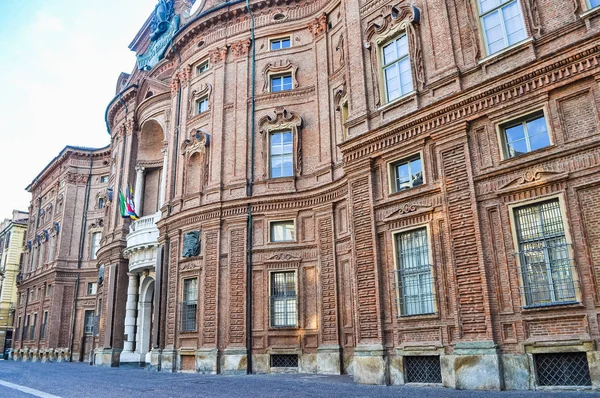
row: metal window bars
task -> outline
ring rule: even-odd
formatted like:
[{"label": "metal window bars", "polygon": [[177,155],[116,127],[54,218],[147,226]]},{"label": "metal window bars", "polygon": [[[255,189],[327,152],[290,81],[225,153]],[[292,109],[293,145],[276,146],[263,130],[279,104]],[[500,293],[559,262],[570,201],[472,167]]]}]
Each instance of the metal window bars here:
[{"label": "metal window bars", "polygon": [[292,354],[274,354],[270,356],[270,366],[275,368],[298,367],[298,355]]},{"label": "metal window bars", "polygon": [[574,279],[575,268],[571,245],[566,241],[558,200],[553,200],[519,208],[515,210],[518,245],[519,251],[517,252],[519,272],[522,279],[520,287],[524,301],[524,308],[577,302],[576,291],[578,287],[578,281]]},{"label": "metal window bars", "polygon": [[442,383],[440,356],[404,356],[404,366],[407,383]]},{"label": "metal window bars", "polygon": [[197,300],[191,300],[187,301],[183,301],[180,305],[180,332],[192,332],[197,330]]},{"label": "metal window bars", "polygon": [[84,334],[88,335],[92,335],[94,334],[94,330],[95,316],[93,311],[86,311],[85,313],[84,328]]},{"label": "metal window bars", "polygon": [[591,386],[591,378],[586,353],[580,352],[573,353],[541,354],[534,355],[534,359],[538,385],[543,386]]},{"label": "metal window bars", "polygon": [[272,272],[271,277],[271,327],[295,327],[297,322],[297,305],[296,288],[295,271],[288,271],[286,272]]},{"label": "metal window bars", "polygon": [[41,325],[40,332],[40,339],[45,339],[46,335],[46,323],[42,323]]},{"label": "metal window bars", "polygon": [[405,316],[427,314],[435,313],[434,301],[433,280],[433,271],[432,266],[429,262],[429,255],[427,231],[425,227],[396,235],[397,262],[398,267],[395,271],[395,284],[398,292],[397,296],[398,312],[400,316]]}]

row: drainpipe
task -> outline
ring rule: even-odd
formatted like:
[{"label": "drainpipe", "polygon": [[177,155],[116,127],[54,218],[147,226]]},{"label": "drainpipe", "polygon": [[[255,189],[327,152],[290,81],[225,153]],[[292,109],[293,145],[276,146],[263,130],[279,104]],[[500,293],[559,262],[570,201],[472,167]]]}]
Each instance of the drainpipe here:
[{"label": "drainpipe", "polygon": [[20,347],[22,350],[23,346],[23,341],[26,334],[28,332],[25,327],[25,323],[27,318],[27,308],[29,297],[29,289],[28,287],[26,291],[25,304],[24,309],[23,322],[21,326],[22,327],[20,339]]},{"label": "drainpipe", "polygon": [[[176,118],[175,137],[173,151],[173,159],[172,188],[171,199],[175,198],[176,190],[177,171],[178,161],[178,144],[180,128],[181,114],[181,95],[182,97],[181,81],[178,85],[178,89],[176,109]],[[178,49],[176,49],[175,52],[178,58],[178,62],[177,71],[181,65],[181,58],[180,53]],[[169,204],[169,215],[171,210],[171,206]],[[171,46],[172,44],[172,38],[171,40]]]},{"label": "drainpipe", "polygon": [[[253,244],[252,229],[253,224],[252,215],[252,203],[249,201],[248,206],[247,233],[247,264],[246,287],[246,335],[247,357],[247,374],[252,374],[252,283],[252,248]],[[250,177],[248,183],[247,194],[250,200],[253,195],[254,165],[255,139],[255,38],[255,21],[250,6],[249,0],[246,0],[246,7],[250,16],[251,52],[251,119],[250,136],[251,142],[250,165]]]},{"label": "drainpipe", "polygon": [[[86,229],[87,219],[92,178],[93,156],[93,151],[90,150],[89,154],[90,156],[90,163],[89,167],[88,178],[84,200],[84,207],[81,228],[79,250],[78,255],[77,270],[81,269],[85,243]],[[73,348],[76,324],[76,308],[78,300],[78,294],[80,282],[80,273],[78,273],[75,285],[75,289],[73,307],[72,316],[71,318],[72,326],[69,349],[70,361],[72,361],[73,353]],[[79,361],[82,362],[83,358],[80,357]]]}]

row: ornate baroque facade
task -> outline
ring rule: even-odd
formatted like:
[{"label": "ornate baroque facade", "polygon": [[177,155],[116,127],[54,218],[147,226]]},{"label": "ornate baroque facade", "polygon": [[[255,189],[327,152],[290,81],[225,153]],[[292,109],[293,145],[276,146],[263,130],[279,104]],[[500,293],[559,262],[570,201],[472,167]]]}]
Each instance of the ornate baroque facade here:
[{"label": "ornate baroque facade", "polygon": [[[161,1],[130,46],[139,56],[134,72],[119,76],[115,97],[105,112],[111,140],[110,189],[117,193],[133,185],[139,221],[122,219],[116,199],[108,203],[98,264],[103,276],[95,306],[100,318],[94,361],[100,366],[138,361],[159,370],[215,373],[296,371],[329,374],[349,373],[357,382],[374,384],[424,382],[464,389],[530,389],[550,385],[582,385],[600,388],[599,276],[600,116],[600,9],[596,1],[580,0],[445,1],[323,0],[224,2],[207,0],[190,15],[191,1]],[[552,372],[553,366],[571,369],[565,377]]]},{"label": "ornate baroque facade", "polygon": [[89,361],[93,346],[93,339],[96,322],[96,294],[99,274],[96,269],[96,253],[100,246],[106,208],[110,195],[108,184],[110,152],[108,147],[99,149],[66,146],[45,168],[26,189],[32,194],[26,236],[24,242],[24,255],[17,280],[18,298],[15,316],[15,329],[12,354],[14,359],[26,361]]}]

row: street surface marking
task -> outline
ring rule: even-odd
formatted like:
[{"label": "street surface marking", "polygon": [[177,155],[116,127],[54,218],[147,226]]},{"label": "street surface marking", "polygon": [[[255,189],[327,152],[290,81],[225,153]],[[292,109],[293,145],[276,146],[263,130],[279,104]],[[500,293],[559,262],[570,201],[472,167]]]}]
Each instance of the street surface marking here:
[{"label": "street surface marking", "polygon": [[42,398],[61,398],[61,397],[47,393],[27,387],[16,384],[11,383],[3,380],[0,380],[0,385],[13,389],[26,393]]}]

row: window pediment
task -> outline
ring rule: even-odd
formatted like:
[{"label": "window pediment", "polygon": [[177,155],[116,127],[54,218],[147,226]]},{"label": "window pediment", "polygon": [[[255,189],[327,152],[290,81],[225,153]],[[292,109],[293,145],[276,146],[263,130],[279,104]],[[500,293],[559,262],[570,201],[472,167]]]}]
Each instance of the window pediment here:
[{"label": "window pediment", "polygon": [[297,64],[287,60],[286,61],[280,60],[281,61],[268,63],[263,69],[262,73],[264,81],[263,88],[264,93],[270,92],[270,76],[277,75],[289,72],[291,73],[292,81],[292,89],[298,88],[297,74],[298,66]]},{"label": "window pediment", "polygon": [[191,118],[195,116],[196,104],[198,100],[204,97],[208,97],[208,112],[211,108],[211,97],[213,86],[209,83],[204,83],[199,86],[198,89],[193,90],[190,94],[188,102],[188,118]]},{"label": "window pediment", "polygon": [[300,131],[304,120],[295,112],[289,111],[282,107],[277,107],[274,111],[276,115],[273,117],[266,115],[259,119],[259,132],[262,136],[263,143],[262,148],[262,157],[265,165],[262,177],[266,178],[269,173],[269,136],[271,132],[288,131],[292,133],[293,147],[293,160],[294,176],[300,176],[302,168],[302,143]]}]

